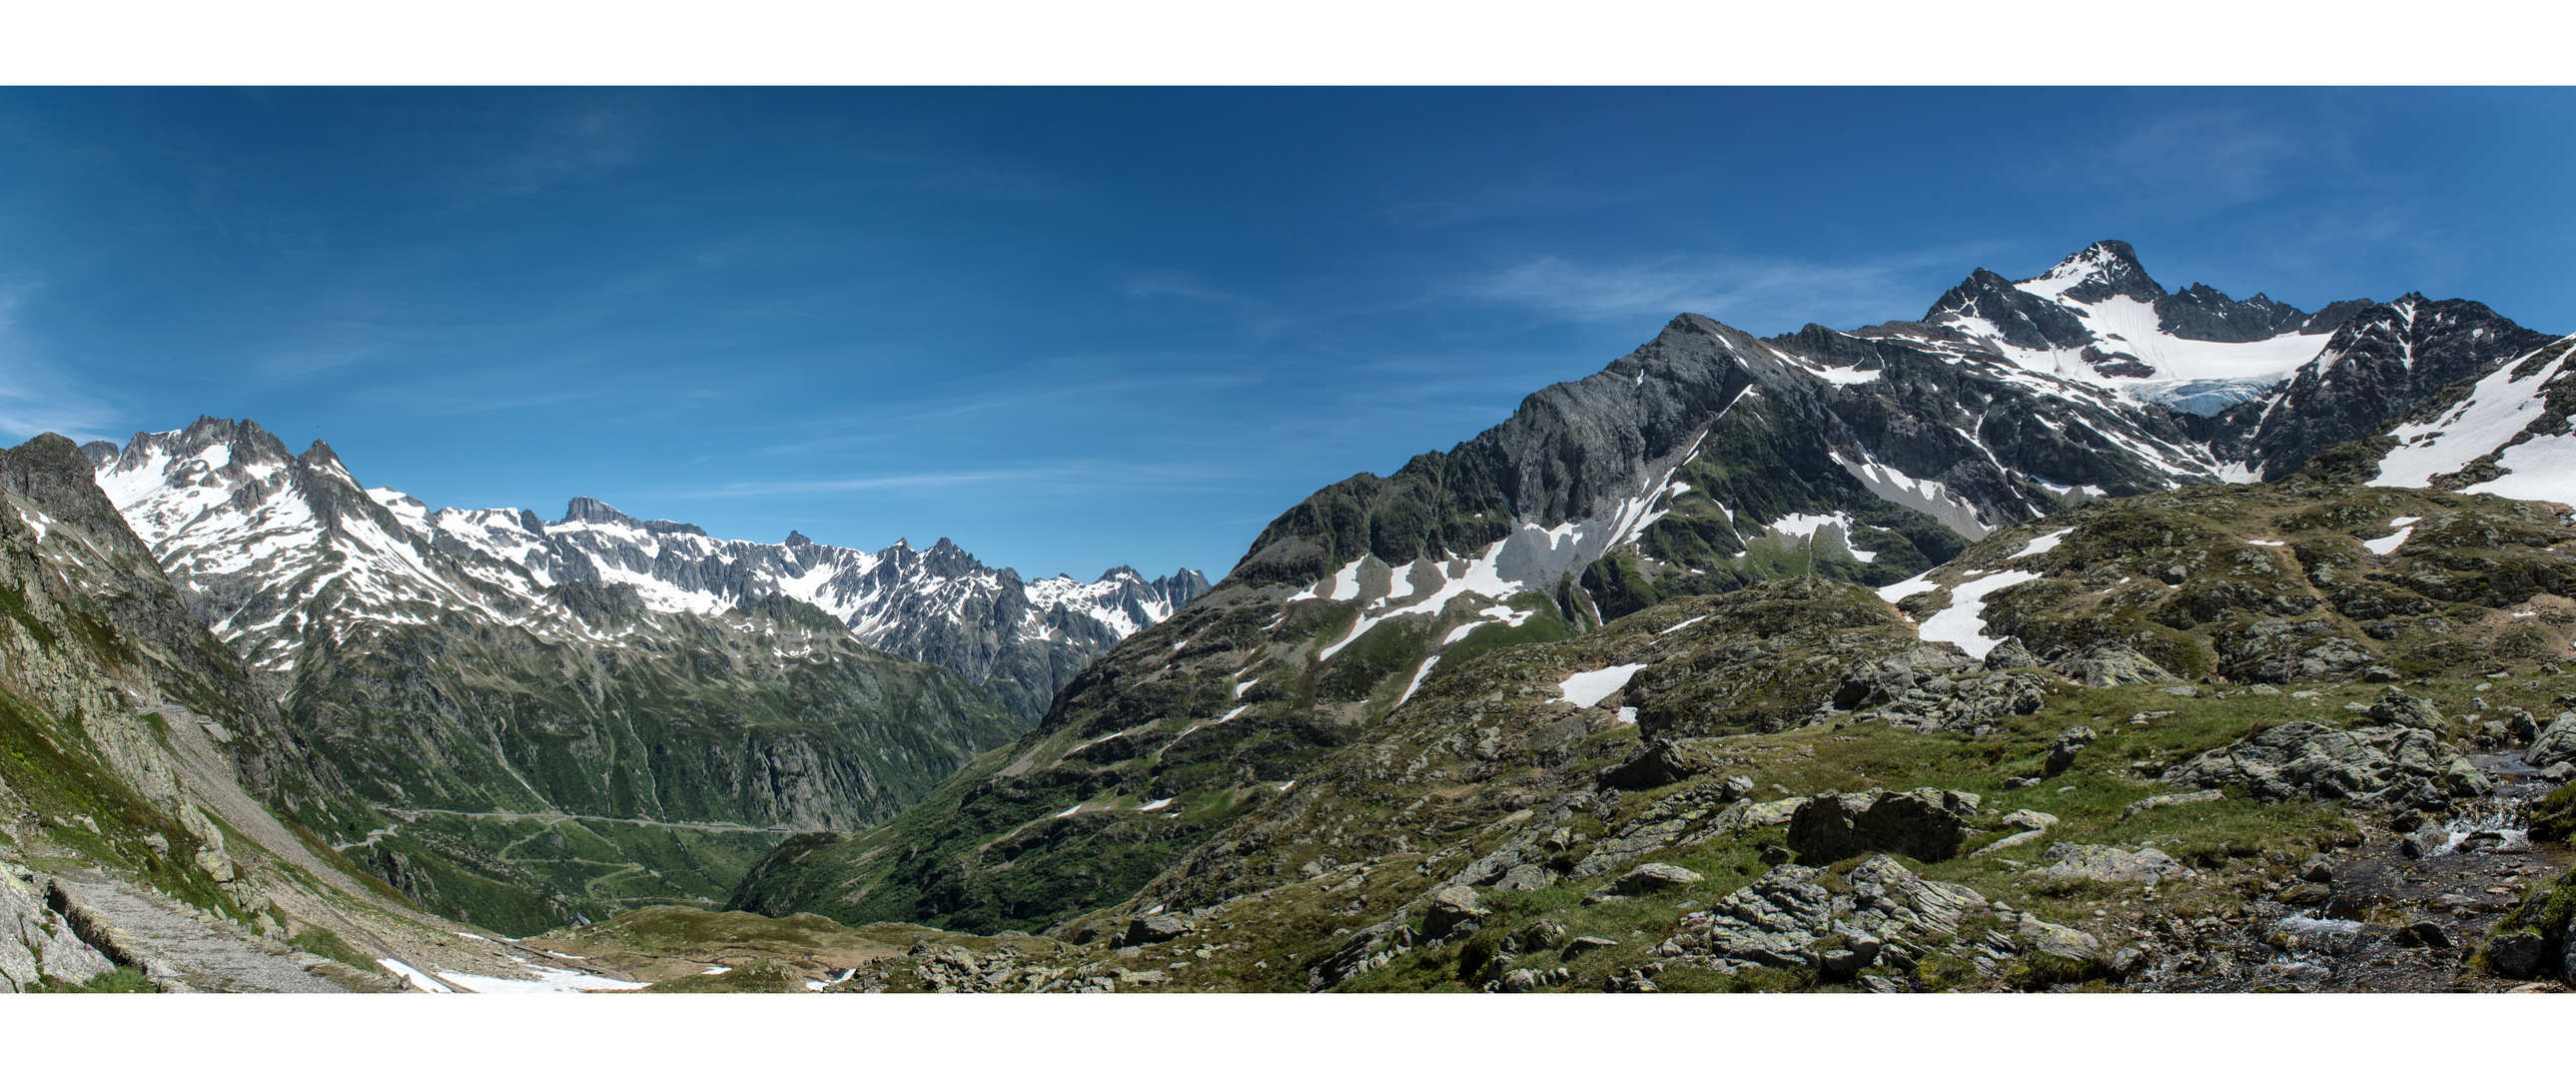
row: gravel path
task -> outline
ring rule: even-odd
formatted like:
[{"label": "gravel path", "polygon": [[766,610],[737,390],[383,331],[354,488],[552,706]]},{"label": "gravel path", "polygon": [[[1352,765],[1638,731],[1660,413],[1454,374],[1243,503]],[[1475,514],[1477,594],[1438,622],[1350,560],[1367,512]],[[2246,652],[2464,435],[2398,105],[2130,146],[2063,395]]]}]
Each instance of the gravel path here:
[{"label": "gravel path", "polygon": [[82,902],[104,922],[122,931],[140,955],[146,973],[163,982],[172,977],[197,991],[249,993],[343,993],[349,990],[310,973],[297,958],[301,953],[285,946],[251,938],[228,923],[203,919],[164,899],[96,874],[61,874],[51,882]]}]

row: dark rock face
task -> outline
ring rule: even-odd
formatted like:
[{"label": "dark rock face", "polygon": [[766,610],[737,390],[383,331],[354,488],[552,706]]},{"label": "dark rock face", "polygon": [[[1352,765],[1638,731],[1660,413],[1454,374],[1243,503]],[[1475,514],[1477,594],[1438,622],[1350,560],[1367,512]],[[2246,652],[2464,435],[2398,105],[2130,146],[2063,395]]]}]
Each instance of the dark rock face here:
[{"label": "dark rock face", "polygon": [[2442,388],[2487,373],[2502,364],[2551,343],[2553,336],[2525,329],[2477,302],[2459,299],[2436,301],[2412,293],[2389,303],[2369,305],[2352,313],[2334,332],[2321,354],[2270,395],[2235,406],[2210,421],[2210,443],[2222,456],[2256,462],[2263,480],[2277,480],[2296,472],[2314,456],[2337,443],[2372,437]]},{"label": "dark rock face", "polygon": [[2028,348],[2080,348],[2094,341],[2091,332],[2066,309],[2013,287],[2013,282],[1981,267],[1960,284],[1939,298],[1921,321],[1930,324],[1946,313],[1978,317],[1996,324],[2006,342]]},{"label": "dark rock face", "polygon": [[[2261,293],[2240,302],[2207,285],[2195,283],[2182,291],[2153,299],[2161,330],[2185,339],[2224,342],[2247,342],[2265,340],[2284,333],[2327,333],[2340,319],[2321,331],[2310,328],[2318,318],[2289,305],[2273,301]],[[2363,304],[2368,301],[2348,301]]]},{"label": "dark rock face", "polygon": [[1860,854],[1877,853],[1892,854],[1929,862],[1955,857],[1975,828],[1974,815],[1981,799],[1975,794],[1930,788],[1902,792],[1878,790],[1812,798],[1800,806],[1789,824],[1788,843],[1806,865],[1825,865]]}]

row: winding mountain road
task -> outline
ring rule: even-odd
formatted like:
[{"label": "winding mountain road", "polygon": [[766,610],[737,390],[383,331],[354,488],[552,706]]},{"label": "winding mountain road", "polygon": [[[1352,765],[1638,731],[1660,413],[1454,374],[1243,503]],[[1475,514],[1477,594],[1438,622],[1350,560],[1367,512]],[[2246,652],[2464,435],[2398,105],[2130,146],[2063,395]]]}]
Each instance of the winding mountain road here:
[{"label": "winding mountain road", "polygon": [[[621,818],[552,812],[474,812],[428,809],[404,809],[386,806],[374,806],[378,810],[408,820],[425,813],[479,819],[491,819],[511,823],[523,821],[553,823],[570,820],[719,832],[794,834],[805,829],[784,826],[764,827],[730,824],[657,821],[643,818]],[[367,845],[380,836],[392,834],[390,828],[369,834],[368,841],[351,846]]]}]

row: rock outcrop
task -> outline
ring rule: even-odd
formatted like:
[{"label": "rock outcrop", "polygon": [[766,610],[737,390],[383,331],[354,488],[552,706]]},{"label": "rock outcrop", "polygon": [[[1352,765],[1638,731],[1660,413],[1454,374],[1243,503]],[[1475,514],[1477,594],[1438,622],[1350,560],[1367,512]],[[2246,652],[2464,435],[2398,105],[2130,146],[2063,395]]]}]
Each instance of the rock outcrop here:
[{"label": "rock outcrop", "polygon": [[1893,854],[1928,862],[1957,857],[1966,839],[1977,829],[1973,818],[1981,799],[1976,794],[1933,788],[1898,792],[1874,789],[1854,794],[1818,796],[1803,803],[1789,823],[1787,842],[1806,865],[1823,865],[1866,852]]},{"label": "rock outcrop", "polygon": [[69,921],[52,910],[23,866],[0,860],[0,992],[14,993],[35,990],[43,977],[71,985],[83,984],[115,970],[113,962],[78,937]]},{"label": "rock outcrop", "polygon": [[2479,793],[2445,785],[2455,763],[2466,763],[2448,751],[2436,736],[2422,729],[2391,724],[2341,731],[2309,721],[2286,723],[2195,758],[2164,773],[2162,778],[2173,786],[2196,789],[2242,786],[2249,795],[2265,803],[2293,798],[2370,799],[2395,802],[2438,802]]}]

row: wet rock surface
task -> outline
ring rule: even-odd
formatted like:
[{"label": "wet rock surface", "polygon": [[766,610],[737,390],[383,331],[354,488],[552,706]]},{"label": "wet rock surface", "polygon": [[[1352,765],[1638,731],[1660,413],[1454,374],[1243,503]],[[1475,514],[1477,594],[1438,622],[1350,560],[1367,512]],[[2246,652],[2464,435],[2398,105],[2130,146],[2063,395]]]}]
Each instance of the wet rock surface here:
[{"label": "wet rock surface", "polygon": [[[2467,758],[2494,780],[2494,790],[2404,834],[2374,823],[2364,829],[2360,845],[2324,855],[2235,907],[2196,918],[2156,917],[2141,927],[2154,961],[2127,984],[2142,991],[2436,992],[2509,989],[2521,977],[2558,977],[2539,951],[2521,976],[2471,962],[2479,942],[2494,931],[2532,886],[2565,870],[2576,857],[2565,844],[2529,841],[2521,835],[2526,804],[2554,787],[2511,753]],[[2419,833],[2440,838],[2418,857],[2409,857],[2402,848]]]},{"label": "wet rock surface", "polygon": [[2424,803],[2441,802],[2446,795],[2442,782],[2458,761],[2432,732],[2398,723],[2340,731],[2314,722],[2300,721],[2279,725],[2226,747],[2209,751],[2163,774],[2164,781],[2187,790],[2240,786],[2259,801],[2277,801],[2293,798],[2367,798]]}]

